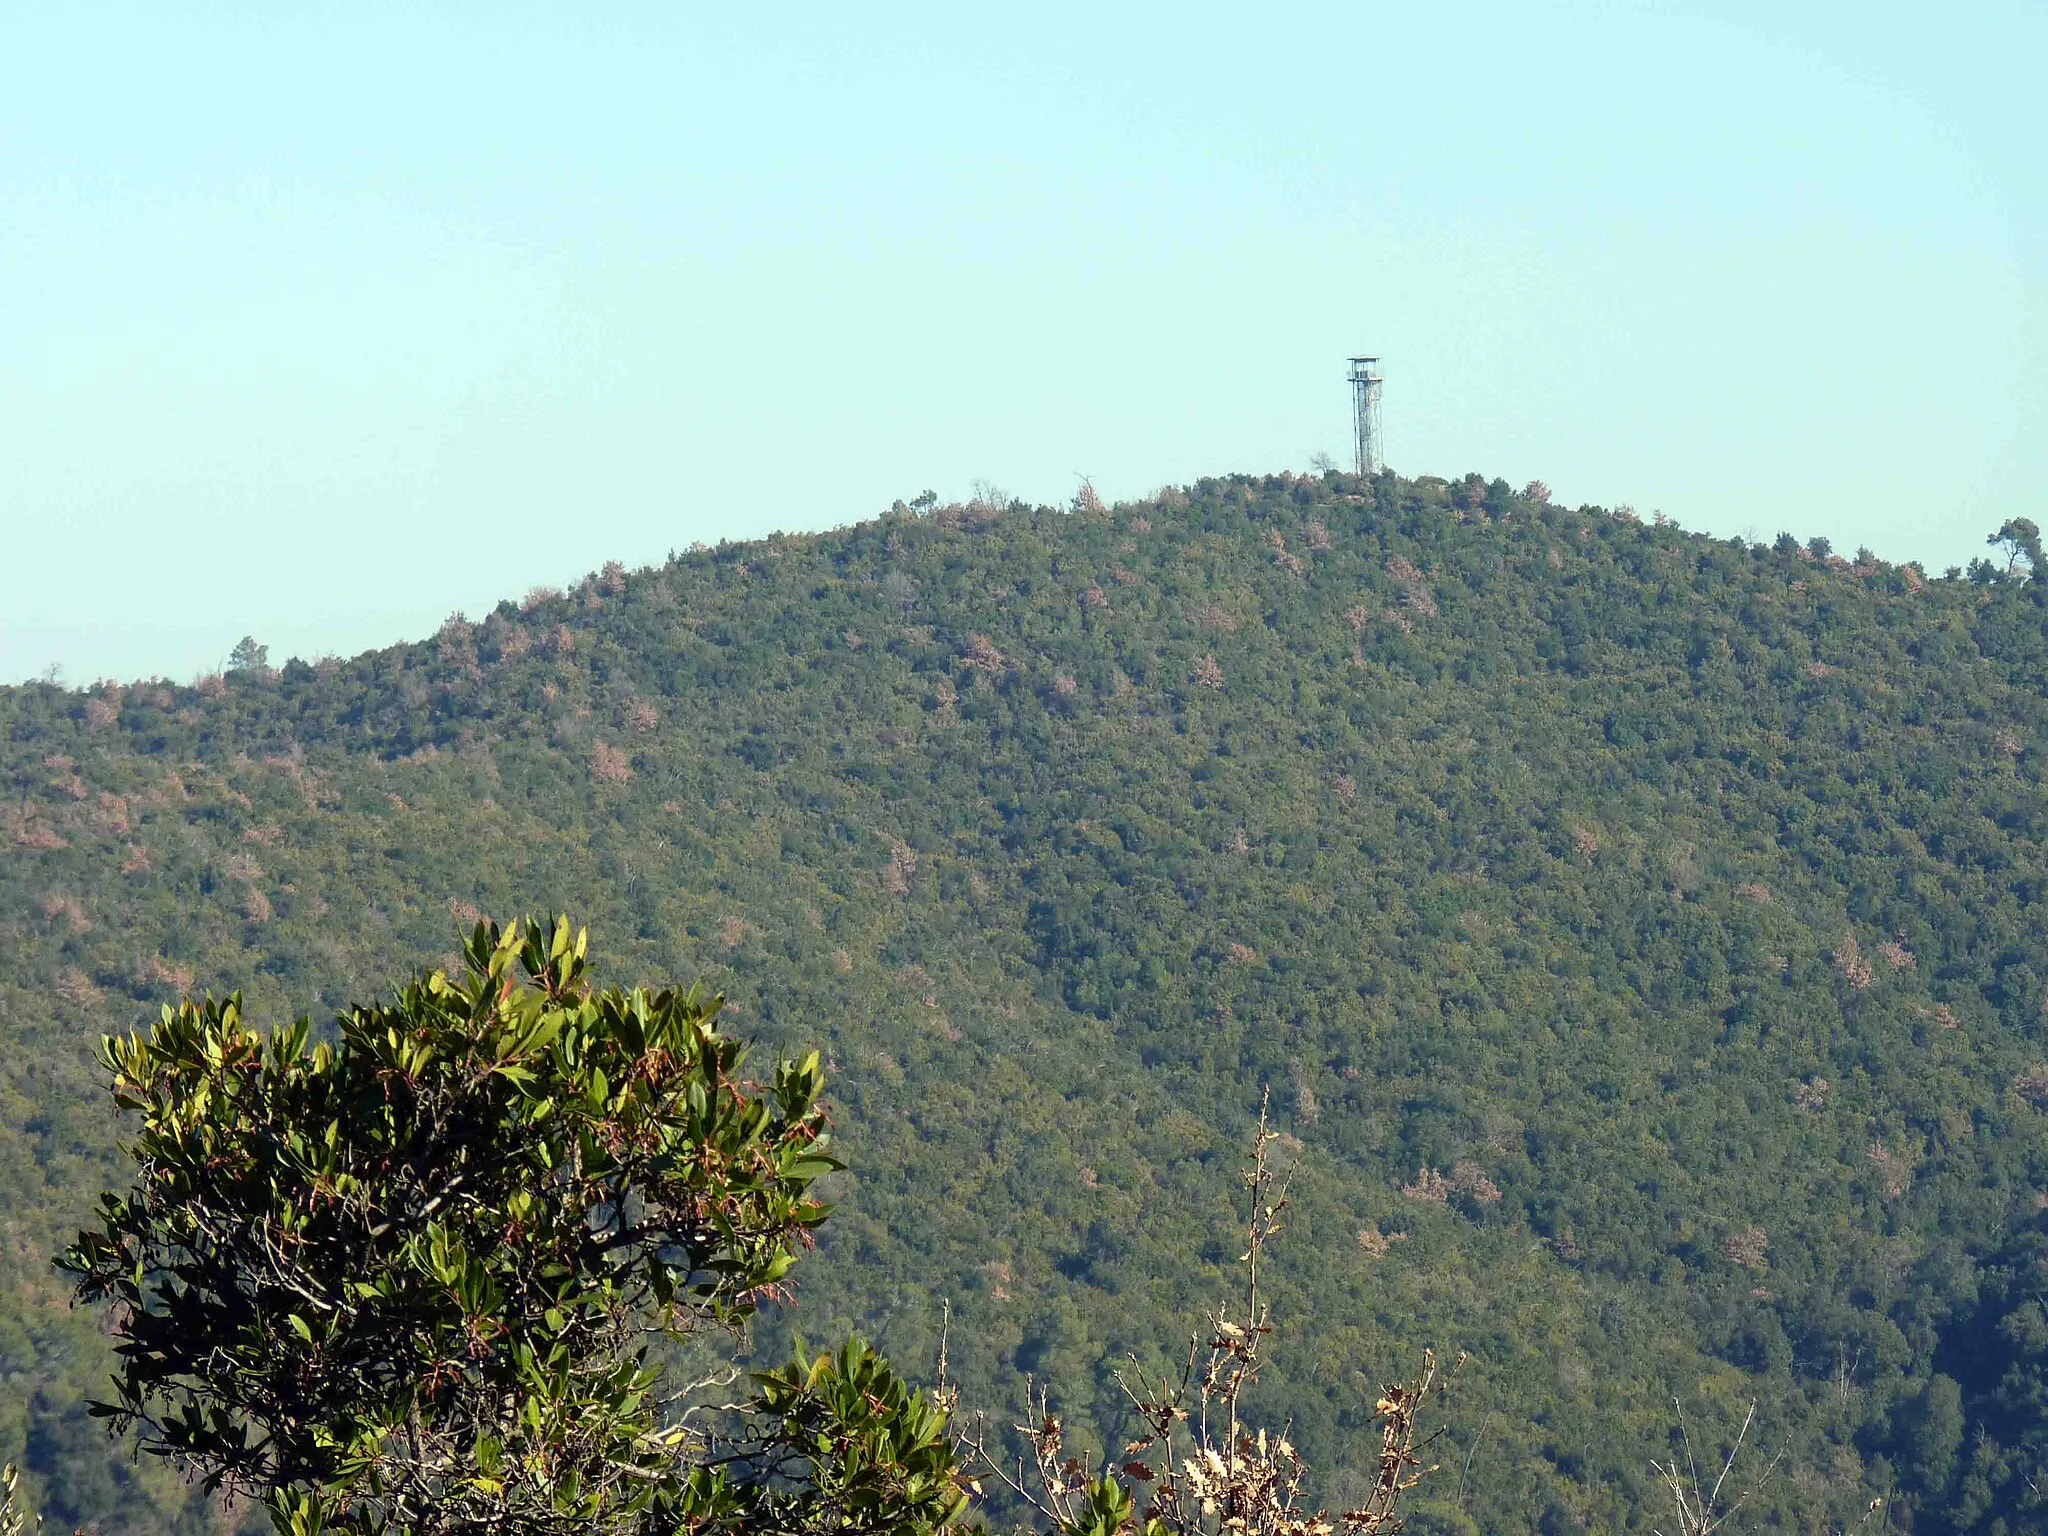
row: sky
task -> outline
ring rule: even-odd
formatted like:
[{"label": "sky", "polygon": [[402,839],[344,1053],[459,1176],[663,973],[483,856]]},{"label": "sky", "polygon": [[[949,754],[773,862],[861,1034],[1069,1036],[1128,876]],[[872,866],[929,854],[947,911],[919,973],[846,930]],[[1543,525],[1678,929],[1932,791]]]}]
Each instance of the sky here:
[{"label": "sky", "polygon": [[1348,355],[1384,357],[1387,462],[1402,473],[1543,479],[1563,501],[1632,505],[1720,535],[1816,534],[1936,569],[1969,560],[2006,516],[2048,516],[2048,9],[2037,1],[1637,3],[836,5],[206,4],[5,4],[0,11],[0,680],[196,677],[251,633],[280,661],[382,646],[617,560],[646,565],[694,542],[848,524],[930,487],[950,499],[985,481],[1033,501],[1066,502],[1084,475],[1112,500],[1217,473],[1295,469],[1349,454]]}]

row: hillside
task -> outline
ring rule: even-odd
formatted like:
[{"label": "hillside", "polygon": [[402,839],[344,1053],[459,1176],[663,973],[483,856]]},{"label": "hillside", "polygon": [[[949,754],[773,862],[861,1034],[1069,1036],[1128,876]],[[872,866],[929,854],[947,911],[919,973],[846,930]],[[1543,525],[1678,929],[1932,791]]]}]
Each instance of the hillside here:
[{"label": "hillside", "polygon": [[933,1366],[943,1297],[965,1399],[1008,1413],[1034,1372],[1094,1435],[1118,1433],[1109,1363],[1168,1351],[1229,1268],[1235,1148],[1268,1087],[1288,1132],[1298,1209],[1281,1246],[1279,1367],[1262,1388],[1337,1497],[1363,1472],[1375,1391],[1429,1343],[1471,1350],[1419,1531],[1645,1529],[1677,1397],[1711,1440],[1754,1398],[1780,1472],[1752,1506],[1762,1529],[1852,1524],[1875,1496],[1904,1500],[1921,1531],[2021,1529],[2048,1453],[2047,1068],[2048,611],[2021,582],[1926,580],[1910,568],[1712,539],[1483,482],[1220,479],[1115,509],[908,505],[856,528],[682,553],[658,570],[606,571],[407,647],[200,684],[0,689],[8,799],[0,901],[0,1459],[25,1458],[53,1518],[100,1517],[107,1532],[212,1529],[161,1472],[106,1456],[80,1404],[103,1370],[90,1320],[69,1314],[46,1257],[118,1168],[88,1046],[187,988],[244,989],[256,1015],[320,1014],[451,948],[457,921],[553,906],[589,922],[614,979],[703,977],[768,1047],[825,1046],[849,1173],[782,1328],[825,1339],[858,1322],[914,1373]]}]

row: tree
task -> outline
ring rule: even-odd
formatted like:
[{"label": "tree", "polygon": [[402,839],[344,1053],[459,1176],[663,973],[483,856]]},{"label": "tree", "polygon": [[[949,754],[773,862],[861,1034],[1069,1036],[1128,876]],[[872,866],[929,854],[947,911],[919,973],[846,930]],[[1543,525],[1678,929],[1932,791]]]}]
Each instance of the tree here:
[{"label": "tree", "polygon": [[550,925],[478,923],[465,948],[466,974],[417,976],[388,1003],[350,1008],[333,1043],[316,1042],[306,1019],[263,1036],[244,1022],[240,996],[168,1007],[151,1033],[102,1042],[117,1104],[139,1117],[134,1190],[102,1196],[98,1222],[60,1258],[85,1303],[112,1302],[119,1369],[102,1415],[219,1488],[262,1502],[290,1536],[651,1533],[714,1527],[797,1531],[937,1530],[964,1508],[941,1413],[860,1344],[756,1378],[757,1392],[716,1435],[694,1423],[690,1389],[669,1384],[650,1346],[742,1322],[779,1287],[826,1210],[810,1189],[840,1163],[828,1152],[817,1055],[779,1065],[765,1090],[742,1077],[745,1047],[716,1027],[721,1000],[673,990],[594,990],[585,979],[588,939],[561,918]]},{"label": "tree", "polygon": [[1898,1437],[1902,1471],[1930,1508],[1940,1509],[1955,1475],[1957,1459],[1965,1441],[1965,1423],[1960,1387],[1952,1377],[1938,1373],[1932,1376],[1917,1395],[1900,1405]]},{"label": "tree", "polygon": [[268,647],[255,641],[253,636],[246,635],[235,646],[230,653],[227,665],[230,671],[263,672],[267,667]]},{"label": "tree", "polygon": [[[2044,556],[2039,528],[2032,520],[2022,517],[2007,520],[1997,532],[1987,537],[1986,543],[1999,549],[2004,556],[2003,577],[2008,580],[2029,580],[2048,569],[2048,556]],[[2024,573],[2020,569],[2023,559],[2025,563]]]}]

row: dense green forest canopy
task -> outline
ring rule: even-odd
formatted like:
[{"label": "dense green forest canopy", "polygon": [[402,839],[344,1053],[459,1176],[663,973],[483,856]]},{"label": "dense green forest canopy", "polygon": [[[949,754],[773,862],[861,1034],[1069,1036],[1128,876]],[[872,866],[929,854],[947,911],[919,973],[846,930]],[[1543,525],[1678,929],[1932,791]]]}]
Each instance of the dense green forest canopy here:
[{"label": "dense green forest canopy", "polygon": [[1485,482],[1331,475],[1215,479],[1119,507],[913,503],[855,528],[681,552],[659,569],[602,573],[354,661],[245,663],[200,683],[0,690],[6,783],[0,988],[0,1459],[22,1459],[45,1511],[115,1531],[216,1530],[218,1512],[106,1446],[83,1410],[108,1361],[47,1261],[119,1166],[91,1046],[188,991],[243,989],[254,1013],[332,1012],[360,981],[451,949],[478,913],[568,902],[608,934],[618,974],[721,988],[765,1050],[825,1049],[845,1174],[793,1305],[762,1326],[827,1341],[858,1325],[912,1375],[933,1368],[944,1302],[963,1401],[1010,1413],[1034,1374],[1087,1438],[1129,1437],[1107,1369],[1128,1350],[1154,1366],[1231,1272],[1235,1149],[1265,1087],[1279,1108],[1295,1198],[1273,1285],[1283,1330],[1260,1391],[1340,1501],[1370,1472],[1373,1395],[1427,1343],[1471,1349],[1416,1531],[1643,1529],[1679,1398],[1697,1436],[1729,1438],[1752,1396],[1778,1471],[1744,1514],[1762,1529],[1850,1528],[1880,1496],[1923,1533],[2037,1527],[2048,1387],[2048,948],[2048,617],[2017,519],[2003,557],[1950,580],[1797,540],[1718,540]]}]

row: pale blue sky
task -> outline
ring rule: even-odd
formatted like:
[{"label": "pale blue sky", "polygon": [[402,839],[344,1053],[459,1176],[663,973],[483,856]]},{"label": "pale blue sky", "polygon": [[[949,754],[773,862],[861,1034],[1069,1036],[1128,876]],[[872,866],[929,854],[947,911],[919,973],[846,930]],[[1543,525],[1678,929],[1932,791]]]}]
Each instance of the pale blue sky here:
[{"label": "pale blue sky", "polygon": [[1939,566],[1967,559],[2005,515],[2048,515],[2048,7],[2029,3],[1875,3],[814,6],[809,7],[0,3],[0,678],[193,675],[251,630],[280,658],[379,645],[618,558],[642,564],[693,541],[853,522],[928,486],[953,496],[984,478],[1034,500],[1065,500],[1083,472],[1106,494],[1347,454],[1346,354],[1384,354],[1389,462],[1403,472],[1542,478],[1570,501],[1630,502],[1715,532],[1796,530]]}]

